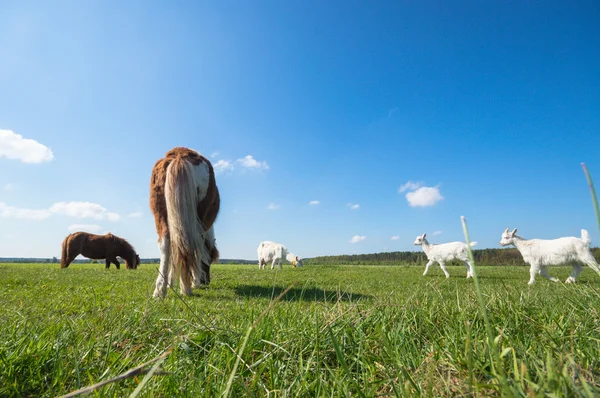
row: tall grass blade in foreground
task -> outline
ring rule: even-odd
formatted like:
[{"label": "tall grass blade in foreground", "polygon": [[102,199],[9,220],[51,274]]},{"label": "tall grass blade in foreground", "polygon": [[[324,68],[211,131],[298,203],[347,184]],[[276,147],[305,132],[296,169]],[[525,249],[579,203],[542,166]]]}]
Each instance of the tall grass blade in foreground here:
[{"label": "tall grass blade in foreground", "polygon": [[471,248],[469,235],[465,217],[461,215],[461,220],[465,237],[469,258],[473,266],[472,272],[478,300],[484,321],[485,328],[488,336],[487,347],[492,373],[499,376],[502,387],[508,387],[505,373],[503,368],[501,359],[498,354],[496,343],[488,317],[487,310],[482,296],[478,278],[474,259]]},{"label": "tall grass blade in foreground", "polygon": [[582,162],[581,164],[589,186],[591,192],[592,200],[596,216],[597,222],[600,231],[600,211],[598,201],[590,174],[586,167],[585,163]]}]

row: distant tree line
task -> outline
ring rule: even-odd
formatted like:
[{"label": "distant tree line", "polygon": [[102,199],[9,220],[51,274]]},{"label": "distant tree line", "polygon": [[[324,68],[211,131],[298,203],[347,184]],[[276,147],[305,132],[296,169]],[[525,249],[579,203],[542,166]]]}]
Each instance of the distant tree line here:
[{"label": "distant tree line", "polygon": [[[427,262],[427,258],[424,252],[420,251],[398,251],[394,252],[386,252],[366,254],[323,256],[302,259],[305,265],[409,265],[422,266]],[[516,248],[496,249],[473,249],[473,255],[477,265],[496,266],[525,266],[527,265],[523,260],[521,255]],[[55,257],[51,258],[0,258],[0,263],[59,263],[59,259]],[[219,264],[257,264],[257,260],[231,259],[220,259]],[[142,264],[159,264],[159,258],[140,259]],[[77,264],[88,263],[94,264],[98,261],[86,259],[79,259],[72,262]],[[597,261],[600,263],[600,248],[596,247],[591,249]],[[463,265],[459,262],[453,261],[446,264],[449,265]]]},{"label": "distant tree line", "polygon": [[[47,258],[33,258],[11,257],[0,257],[0,263],[33,263],[37,264],[42,263],[50,263],[55,264],[61,262],[57,257]],[[257,260],[231,259],[221,259],[218,263],[225,264],[257,264]],[[78,264],[93,264],[104,263],[104,260],[76,259],[71,263]],[[141,264],[158,264],[161,260],[158,258],[143,258],[139,260]]]},{"label": "distant tree line", "polygon": [[[387,252],[367,254],[325,256],[302,259],[305,265],[417,265],[422,266],[427,262],[427,258],[424,252],[420,251],[399,251],[395,252]],[[497,266],[525,266],[527,265],[523,260],[521,255],[516,248],[510,248],[502,249],[473,249],[473,255],[476,265]],[[592,249],[594,255],[597,261],[600,262],[600,248],[597,247]],[[447,265],[462,265],[462,263],[455,261],[447,263]]]}]

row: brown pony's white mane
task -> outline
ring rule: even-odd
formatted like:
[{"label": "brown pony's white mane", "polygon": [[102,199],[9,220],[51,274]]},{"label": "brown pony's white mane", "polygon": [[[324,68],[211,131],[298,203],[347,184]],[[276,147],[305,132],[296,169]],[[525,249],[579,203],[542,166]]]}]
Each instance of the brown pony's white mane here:
[{"label": "brown pony's white mane", "polygon": [[220,198],[212,165],[209,160],[197,152],[185,147],[176,147],[167,152],[165,156],[157,161],[152,170],[150,185],[150,207],[154,217],[160,252],[160,268],[156,282],[155,297],[162,297],[166,296],[167,278],[170,282],[179,275],[181,295],[188,295],[192,293],[192,279],[194,286],[210,283],[210,265],[218,260],[219,253],[216,247],[213,225],[220,209]]}]

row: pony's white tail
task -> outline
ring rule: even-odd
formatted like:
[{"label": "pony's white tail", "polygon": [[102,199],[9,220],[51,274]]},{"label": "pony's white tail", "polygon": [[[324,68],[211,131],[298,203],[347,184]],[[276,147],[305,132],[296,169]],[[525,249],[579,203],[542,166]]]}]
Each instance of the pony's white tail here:
[{"label": "pony's white tail", "polygon": [[199,201],[197,188],[194,173],[193,165],[181,157],[176,157],[166,169],[165,196],[170,243],[170,261],[173,266],[176,275],[180,273],[181,277],[187,279],[200,273],[200,262],[211,258],[204,244],[206,237],[206,232],[198,216],[197,207]]},{"label": "pony's white tail", "polygon": [[476,241],[470,242],[470,247],[472,247],[476,245],[477,245],[478,242]]},{"label": "pony's white tail", "polygon": [[581,231],[581,239],[588,247],[591,243],[591,239],[587,230],[583,229]]}]

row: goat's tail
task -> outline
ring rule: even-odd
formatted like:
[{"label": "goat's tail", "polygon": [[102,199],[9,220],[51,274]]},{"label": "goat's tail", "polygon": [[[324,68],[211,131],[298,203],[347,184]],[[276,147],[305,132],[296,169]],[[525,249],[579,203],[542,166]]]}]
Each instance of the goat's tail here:
[{"label": "goat's tail", "polygon": [[588,247],[591,243],[591,239],[587,230],[583,229],[581,231],[581,239]]},{"label": "goat's tail", "polygon": [[193,275],[200,273],[199,264],[201,260],[209,258],[205,245],[205,241],[207,233],[204,229],[197,213],[197,207],[199,200],[194,174],[193,165],[178,155],[167,167],[165,185],[165,196],[170,243],[170,261],[173,266],[176,275],[180,274],[184,280],[189,281]]},{"label": "goat's tail", "polygon": [[472,241],[474,242],[470,242],[469,246],[472,247],[478,244],[478,242],[476,241]]}]

